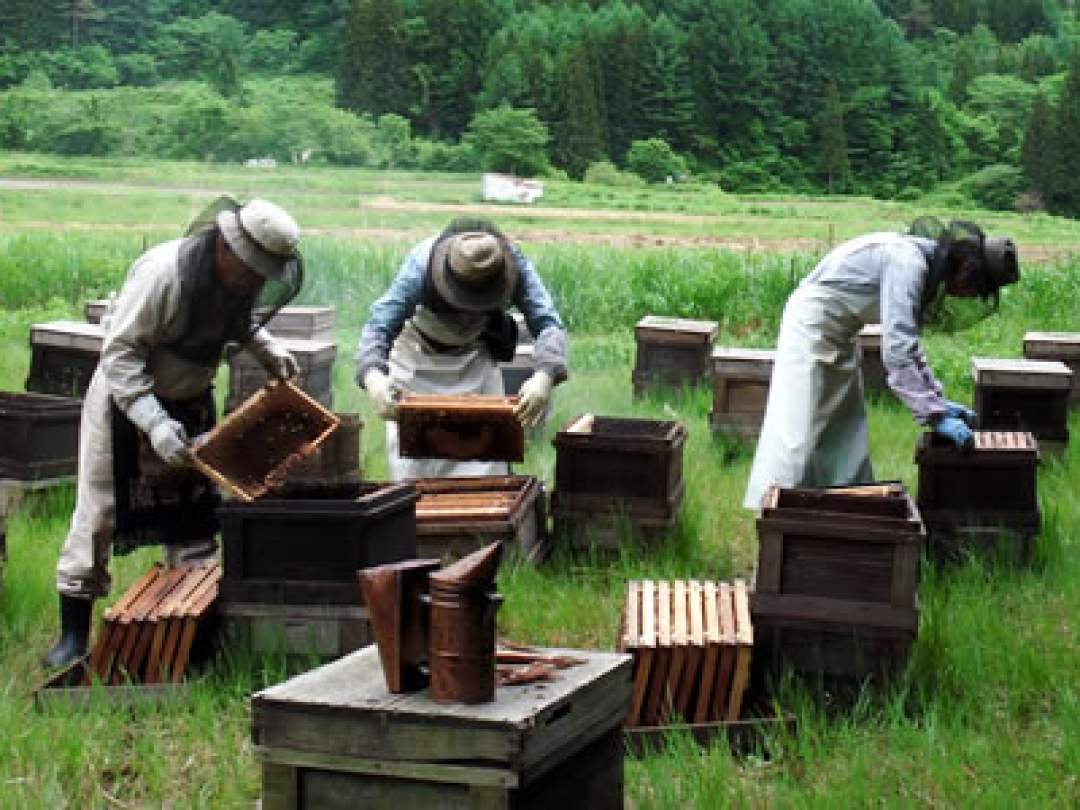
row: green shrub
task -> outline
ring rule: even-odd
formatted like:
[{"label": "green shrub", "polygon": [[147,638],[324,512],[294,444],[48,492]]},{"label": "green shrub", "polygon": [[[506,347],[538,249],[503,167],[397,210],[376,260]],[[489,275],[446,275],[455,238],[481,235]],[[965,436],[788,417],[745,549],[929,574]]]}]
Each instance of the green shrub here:
[{"label": "green shrub", "polygon": [[592,164],[587,168],[583,178],[584,182],[599,185],[618,187],[627,187],[642,186],[646,183],[643,178],[636,173],[620,171],[614,164],[608,161],[600,161]]},{"label": "green shrub", "polygon": [[464,140],[480,157],[482,168],[487,171],[499,171],[522,175],[541,174],[548,168],[549,160],[546,149],[550,136],[546,125],[540,120],[533,109],[513,109],[506,105],[477,113],[469,123]]},{"label": "green shrub", "polygon": [[154,85],[159,79],[156,63],[152,56],[144,53],[131,53],[117,56],[115,61],[120,77],[120,82],[124,85],[136,87],[146,87]]},{"label": "green shrub", "polygon": [[1002,164],[994,164],[978,171],[960,181],[960,188],[981,207],[997,210],[1013,210],[1017,196],[1025,189],[1027,185],[1022,172],[1018,167]]},{"label": "green shrub", "polygon": [[417,168],[428,171],[455,172],[472,172],[481,170],[481,161],[471,146],[465,143],[456,144],[418,139],[414,141],[415,162]]},{"label": "green shrub", "polygon": [[649,182],[662,182],[669,178],[677,178],[686,173],[686,164],[684,159],[675,153],[668,143],[660,138],[633,141],[626,157],[628,169]]}]

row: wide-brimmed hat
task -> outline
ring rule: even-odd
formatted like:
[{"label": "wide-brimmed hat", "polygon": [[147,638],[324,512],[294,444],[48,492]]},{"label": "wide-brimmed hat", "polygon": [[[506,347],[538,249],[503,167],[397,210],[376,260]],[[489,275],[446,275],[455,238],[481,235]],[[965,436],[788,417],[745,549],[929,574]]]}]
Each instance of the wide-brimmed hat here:
[{"label": "wide-brimmed hat", "polygon": [[217,216],[216,221],[230,249],[250,268],[267,279],[278,280],[282,278],[287,264],[297,259],[297,246],[300,234],[296,221],[280,207],[266,200],[256,199],[237,209],[221,211]]},{"label": "wide-brimmed hat", "polygon": [[433,248],[430,264],[433,283],[438,294],[450,305],[469,311],[488,311],[507,306],[517,280],[517,265],[502,240],[489,233],[468,231],[438,241]]}]

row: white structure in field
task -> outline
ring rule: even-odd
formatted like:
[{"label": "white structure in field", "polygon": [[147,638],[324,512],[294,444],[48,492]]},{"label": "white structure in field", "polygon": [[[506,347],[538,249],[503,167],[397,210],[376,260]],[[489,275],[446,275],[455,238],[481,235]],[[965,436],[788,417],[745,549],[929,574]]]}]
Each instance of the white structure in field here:
[{"label": "white structure in field", "polygon": [[482,196],[485,201],[513,202],[530,204],[543,195],[543,185],[541,181],[521,178],[511,175],[496,173],[484,173],[482,177]]}]

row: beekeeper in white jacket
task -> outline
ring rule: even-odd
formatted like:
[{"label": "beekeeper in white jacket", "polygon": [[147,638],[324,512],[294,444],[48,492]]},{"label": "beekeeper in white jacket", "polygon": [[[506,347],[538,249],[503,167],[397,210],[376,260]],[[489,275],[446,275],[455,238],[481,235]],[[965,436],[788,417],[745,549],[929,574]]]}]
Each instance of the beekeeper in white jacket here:
[{"label": "beekeeper in white jacket", "polygon": [[297,374],[296,360],[261,326],[299,291],[303,268],[297,249],[299,229],[292,217],[273,203],[255,199],[242,207],[225,198],[216,202],[184,237],[152,248],[135,261],[103,320],[104,338],[100,359],[85,396],[81,414],[76,501],[67,538],[57,564],[56,583],[60,598],[61,639],[44,657],[45,666],[61,666],[85,655],[94,600],[110,592],[108,565],[113,545],[121,553],[141,545],[164,544],[169,564],[213,556],[218,496],[214,486],[189,466],[189,440],[213,427],[216,412],[211,387],[227,342],[250,351],[272,375],[284,379]]},{"label": "beekeeper in white jacket", "polygon": [[513,359],[518,330],[507,310],[513,304],[520,310],[535,341],[535,372],[521,385],[517,415],[524,426],[532,427],[542,418],[555,386],[567,378],[565,327],[544,284],[530,261],[489,221],[455,220],[440,235],[422,241],[410,251],[389,289],[372,306],[371,317],[362,330],[357,353],[357,381],[367,392],[377,413],[387,422],[387,449],[391,478],[396,481],[412,478],[504,475],[509,471],[506,462],[464,461],[400,457],[396,419],[397,401],[402,393],[461,395],[466,394],[503,395],[503,381],[495,361]]},{"label": "beekeeper in white jacket", "polygon": [[838,486],[874,480],[869,456],[868,429],[858,365],[857,333],[867,324],[882,323],[882,358],[889,386],[917,420],[962,447],[971,446],[974,412],[946,399],[920,345],[920,328],[929,324],[948,330],[965,327],[996,309],[999,288],[1019,280],[1017,249],[1008,238],[987,238],[979,226],[957,221],[944,228],[933,219],[921,218],[907,234],[882,232],[855,238],[830,251],[788,299],[782,318],[765,416],[743,505],[757,510],[769,486]]}]

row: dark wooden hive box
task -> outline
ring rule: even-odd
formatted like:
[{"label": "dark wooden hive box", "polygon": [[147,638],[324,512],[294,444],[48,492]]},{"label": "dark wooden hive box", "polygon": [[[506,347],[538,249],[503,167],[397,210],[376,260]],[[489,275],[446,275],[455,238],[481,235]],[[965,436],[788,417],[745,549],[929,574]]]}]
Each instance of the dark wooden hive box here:
[{"label": "dark wooden hive box", "polygon": [[30,336],[31,360],[29,373],[25,386],[27,391],[58,396],[80,398],[84,396],[99,360],[104,337],[104,330],[99,324],[62,320],[32,325]]},{"label": "dark wooden hive box", "polygon": [[547,553],[546,501],[541,480],[531,476],[482,476],[462,478],[435,478],[419,479],[414,482],[419,494],[416,510],[417,555],[422,558],[439,558],[445,561],[456,559],[494,542],[502,542],[533,562],[540,562]]},{"label": "dark wooden hive box", "polygon": [[398,409],[399,447],[402,457],[521,462],[524,458],[525,444],[524,431],[514,412],[518,400],[514,397],[475,395],[448,396],[415,394],[402,397]]},{"label": "dark wooden hive box", "polygon": [[363,484],[359,498],[262,499],[254,502],[229,502],[217,510],[221,525],[223,576],[220,590],[222,602],[316,605],[357,605],[360,600],[355,574],[361,568],[413,558],[416,553],[416,488],[410,484]]},{"label": "dark wooden hive box", "polygon": [[570,421],[552,440],[556,450],[555,489],[562,508],[597,511],[626,510],[636,516],[669,519],[676,513],[683,496],[683,451],[687,434],[685,426],[675,421],[600,416],[584,414]]},{"label": "dark wooden hive box", "polygon": [[651,385],[679,386],[684,384],[697,385],[707,376],[711,347],[718,330],[717,322],[648,315],[635,325],[636,361],[632,376],[634,392],[638,395]]},{"label": "dark wooden hive box", "polygon": [[864,391],[873,394],[890,391],[887,385],[887,372],[882,361],[882,328],[880,324],[868,324],[857,334],[857,341],[860,351],[860,370]]},{"label": "dark wooden hive box", "polygon": [[[758,519],[759,559],[752,608],[755,630],[768,658],[778,665],[840,677],[868,675],[881,664],[905,658],[918,626],[917,578],[926,533],[918,509],[900,483],[826,489],[770,488]],[[886,649],[901,648],[882,662],[879,655],[863,656],[868,640],[877,645],[882,639]],[[826,670],[814,669],[819,664],[828,665]]]},{"label": "dark wooden hive box", "polygon": [[252,699],[252,737],[262,769],[262,806],[265,810],[372,807],[476,808],[616,810],[623,807],[623,764],[622,725],[631,698],[631,658],[623,654],[583,651],[561,651],[586,660],[583,665],[560,671],[555,681],[497,689],[495,702],[471,705],[432,702],[427,690],[409,694],[389,694],[374,645],[255,694]]},{"label": "dark wooden hive box", "polygon": [[915,454],[919,475],[917,502],[928,531],[931,555],[939,559],[948,559],[963,550],[979,551],[981,546],[996,546],[1002,534],[1012,536],[1012,543],[1019,543],[1020,558],[1029,558],[1031,540],[1039,531],[1041,523],[1037,484],[1040,455],[1037,441],[1030,432],[975,431],[975,448],[969,452],[960,451],[947,441],[930,433],[921,435]]},{"label": "dark wooden hive box", "polygon": [[0,431],[5,436],[0,456],[0,477],[25,481],[36,481],[75,475],[77,467],[79,426],[81,417],[82,400],[44,394],[12,392],[0,392]]},{"label": "dark wooden hive box", "polygon": [[1073,373],[1070,395],[1071,406],[1076,407],[1080,402],[1080,332],[1026,332],[1023,338],[1024,355],[1026,359],[1064,362]]},{"label": "dark wooden hive box", "polygon": [[1035,435],[1044,449],[1061,449],[1068,441],[1067,417],[1073,375],[1069,367],[1059,361],[1025,360],[982,358],[972,358],[972,367],[975,384],[975,409],[979,417],[979,426],[986,430],[1009,431],[1029,431]]},{"label": "dark wooden hive box", "polygon": [[[296,358],[300,371],[294,383],[326,408],[332,408],[332,368],[337,355],[337,344],[329,340],[310,340],[294,338],[279,338],[280,343]],[[269,375],[258,361],[247,351],[239,351],[229,359],[229,387],[225,405],[226,413],[233,410],[266,384]]]}]

